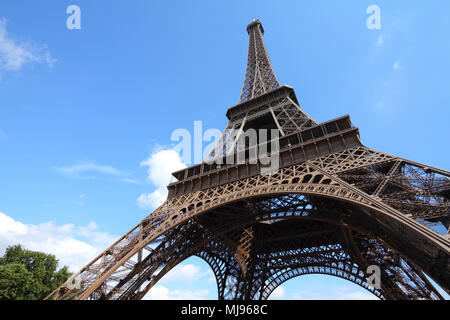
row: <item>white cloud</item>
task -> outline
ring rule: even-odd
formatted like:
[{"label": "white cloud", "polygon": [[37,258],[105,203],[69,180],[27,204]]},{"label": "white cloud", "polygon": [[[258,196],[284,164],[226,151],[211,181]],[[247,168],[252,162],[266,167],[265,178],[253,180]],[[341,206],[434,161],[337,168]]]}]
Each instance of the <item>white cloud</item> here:
[{"label": "white cloud", "polygon": [[216,278],[213,272],[211,270],[210,272],[210,276],[208,278],[207,282],[211,284],[213,283],[216,284],[217,282]]},{"label": "white cloud", "polygon": [[33,44],[20,41],[13,38],[9,35],[6,29],[6,18],[0,18],[0,70],[15,71],[19,71],[25,63],[46,63],[51,67],[56,61],[50,54],[45,45],[37,46]]},{"label": "white cloud", "polygon": [[283,286],[280,285],[272,292],[269,298],[272,299],[276,300],[277,299],[285,299],[285,296],[286,292]]},{"label": "white cloud", "polygon": [[143,300],[203,300],[208,299],[209,292],[207,289],[199,290],[170,290],[166,287],[160,285],[156,285],[144,296]]},{"label": "white cloud", "polygon": [[60,266],[67,265],[71,271],[77,271],[102,251],[114,242],[118,238],[107,233],[97,231],[98,227],[93,221],[86,226],[76,226],[72,224],[57,225],[53,222],[48,222],[35,225],[22,223],[5,214],[0,211],[0,254],[2,255],[7,247],[11,245],[21,244],[27,249],[52,254],[60,261]]},{"label": "white cloud", "polygon": [[26,234],[27,230],[27,227],[21,223],[6,215],[1,212],[0,213],[0,235],[5,236],[3,235],[14,234],[21,235]]},{"label": "white cloud", "polygon": [[141,166],[148,166],[147,173],[147,180],[156,187],[152,193],[143,193],[138,197],[137,202],[139,206],[145,209],[153,209],[159,206],[167,197],[167,186],[171,180],[171,173],[181,169],[186,168],[186,164],[183,163],[178,152],[171,149],[164,150],[159,150],[152,153],[149,158],[141,162]]},{"label": "white cloud", "polygon": [[156,190],[150,193],[144,193],[139,196],[137,200],[138,205],[143,209],[147,209],[151,210],[156,208],[161,204],[163,203],[167,196],[167,192],[159,189],[156,189]]},{"label": "white cloud", "polygon": [[296,292],[285,299],[304,300],[379,300],[379,298],[362,288],[357,289],[350,287],[354,285],[347,286],[326,286],[310,287],[304,290]]},{"label": "white cloud", "polygon": [[[213,294],[212,296],[210,291],[217,292],[217,287],[215,283],[214,273],[204,262],[200,265],[186,261],[179,264],[174,267],[165,275],[161,279],[143,298],[145,300],[162,300],[160,299],[175,300],[181,299],[185,300],[194,299],[215,299]],[[212,276],[214,279],[214,283],[210,282]]]},{"label": "white cloud", "polygon": [[379,298],[378,297],[362,288],[358,289],[352,288],[349,286],[336,286],[330,288],[330,293],[334,294],[332,299],[339,300],[379,300]]},{"label": "white cloud", "polygon": [[88,163],[83,163],[70,166],[62,167],[55,168],[56,171],[65,175],[73,178],[77,178],[81,177],[83,173],[89,172],[98,173],[106,175],[117,176],[121,176],[125,175],[125,173],[112,166],[108,165],[99,165],[92,162],[86,162]]},{"label": "white cloud", "polygon": [[161,283],[166,284],[164,283],[176,282],[191,283],[196,281],[201,278],[206,276],[210,277],[214,273],[210,270],[203,271],[199,266],[192,264],[179,264],[171,270],[161,279]]},{"label": "white cloud", "polygon": [[349,291],[339,292],[338,290],[336,300],[379,300],[376,296],[368,292],[356,291]]}]

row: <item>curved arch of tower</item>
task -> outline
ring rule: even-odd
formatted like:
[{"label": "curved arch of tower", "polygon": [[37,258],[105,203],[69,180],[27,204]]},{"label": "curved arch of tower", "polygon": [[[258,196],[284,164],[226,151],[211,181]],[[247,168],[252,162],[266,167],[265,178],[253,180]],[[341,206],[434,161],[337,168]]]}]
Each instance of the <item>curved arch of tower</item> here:
[{"label": "curved arch of tower", "polygon": [[[339,277],[357,284],[382,299],[443,299],[428,279],[427,275],[450,294],[449,234],[450,216],[450,172],[371,149],[361,143],[358,128],[354,127],[348,115],[319,124],[301,109],[293,89],[288,86],[280,86],[273,70],[263,39],[264,29],[256,19],[247,28],[249,35],[248,59],[243,88],[238,104],[227,110],[229,122],[217,144],[202,163],[173,173],[177,181],[168,185],[168,200],[47,297],[47,299],[141,299],[165,274],[182,261],[195,255],[207,262],[215,274],[219,299],[267,299],[278,286],[289,279],[306,274],[324,274]],[[368,266],[376,266],[380,271],[380,283],[376,285],[369,281]],[[256,135],[254,146],[246,133],[270,130],[271,134],[266,140]],[[267,151],[263,158],[257,158],[261,149]]]}]

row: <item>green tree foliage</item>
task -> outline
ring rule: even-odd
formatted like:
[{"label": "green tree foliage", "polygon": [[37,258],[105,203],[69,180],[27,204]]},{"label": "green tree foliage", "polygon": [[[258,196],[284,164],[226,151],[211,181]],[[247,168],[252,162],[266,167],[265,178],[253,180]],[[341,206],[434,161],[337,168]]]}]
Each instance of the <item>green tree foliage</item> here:
[{"label": "green tree foliage", "polygon": [[66,266],[57,271],[58,261],[54,255],[47,254],[40,252],[25,250],[21,245],[15,245],[7,248],[4,256],[0,258],[0,300],[36,300],[45,298],[50,293],[70,277],[71,275]]}]

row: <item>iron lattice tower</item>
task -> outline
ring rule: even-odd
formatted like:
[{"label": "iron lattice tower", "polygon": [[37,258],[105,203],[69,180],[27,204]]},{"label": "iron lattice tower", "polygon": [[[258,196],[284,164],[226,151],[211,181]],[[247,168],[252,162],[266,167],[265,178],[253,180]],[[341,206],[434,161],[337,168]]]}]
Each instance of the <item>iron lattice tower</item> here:
[{"label": "iron lattice tower", "polygon": [[[263,164],[249,162],[230,164],[218,164],[207,161],[172,174],[178,180],[168,186],[168,198],[163,204],[78,272],[79,287],[66,282],[51,294],[46,299],[141,299],[166,273],[183,260],[194,255],[203,259],[211,266],[217,281],[219,299],[267,299],[277,286],[294,277],[306,274],[326,274],[346,279],[363,287],[382,299],[443,299],[424,274],[431,278],[449,293],[450,285],[449,259],[450,191],[450,172],[367,148],[360,140],[358,129],[352,125],[349,115],[318,124],[301,109],[293,89],[278,83],[263,41],[264,31],[260,22],[256,20],[246,27],[249,34],[248,58],[243,89],[238,104],[228,109],[229,129],[245,130],[262,128],[279,130],[279,170],[271,174],[262,174]],[[381,271],[381,285],[378,289],[368,285],[366,272],[369,265],[379,266]],[[227,136],[226,129],[220,141],[230,140],[233,147],[237,136]],[[223,157],[225,153],[210,152],[209,158]],[[435,231],[435,225],[444,226],[446,231],[441,233]],[[233,148],[225,154],[234,157]]]}]

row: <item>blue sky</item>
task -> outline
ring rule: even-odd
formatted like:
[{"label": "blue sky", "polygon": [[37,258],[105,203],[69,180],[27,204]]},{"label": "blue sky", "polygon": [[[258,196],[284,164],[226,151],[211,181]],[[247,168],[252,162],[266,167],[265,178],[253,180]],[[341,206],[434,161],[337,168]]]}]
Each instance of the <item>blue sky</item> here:
[{"label": "blue sky", "polygon": [[[445,169],[449,168],[448,127],[450,99],[450,3],[446,1],[174,1],[41,1],[1,0],[0,5],[0,220],[0,249],[19,241],[31,248],[53,252],[65,263],[76,269],[147,215],[164,196],[168,172],[183,165],[172,150],[171,133],[178,128],[193,130],[194,120],[201,120],[204,128],[225,128],[227,107],[237,104],[244,77],[248,40],[246,25],[256,16],[265,27],[264,39],[279,82],[294,87],[302,108],[320,122],[348,114],[368,147]],[[185,262],[175,273],[192,275],[192,281],[165,280],[158,289],[169,297],[190,294],[194,297],[216,298],[216,286],[210,279],[207,265],[194,258]],[[368,293],[351,284],[327,277],[306,276],[286,283],[278,294],[282,298],[301,297],[306,287],[317,291],[317,297],[338,298],[357,292],[362,297]],[[69,30],[66,26],[66,7],[76,3],[81,9],[81,30]],[[381,8],[381,30],[368,30],[366,8],[374,3]]]}]

